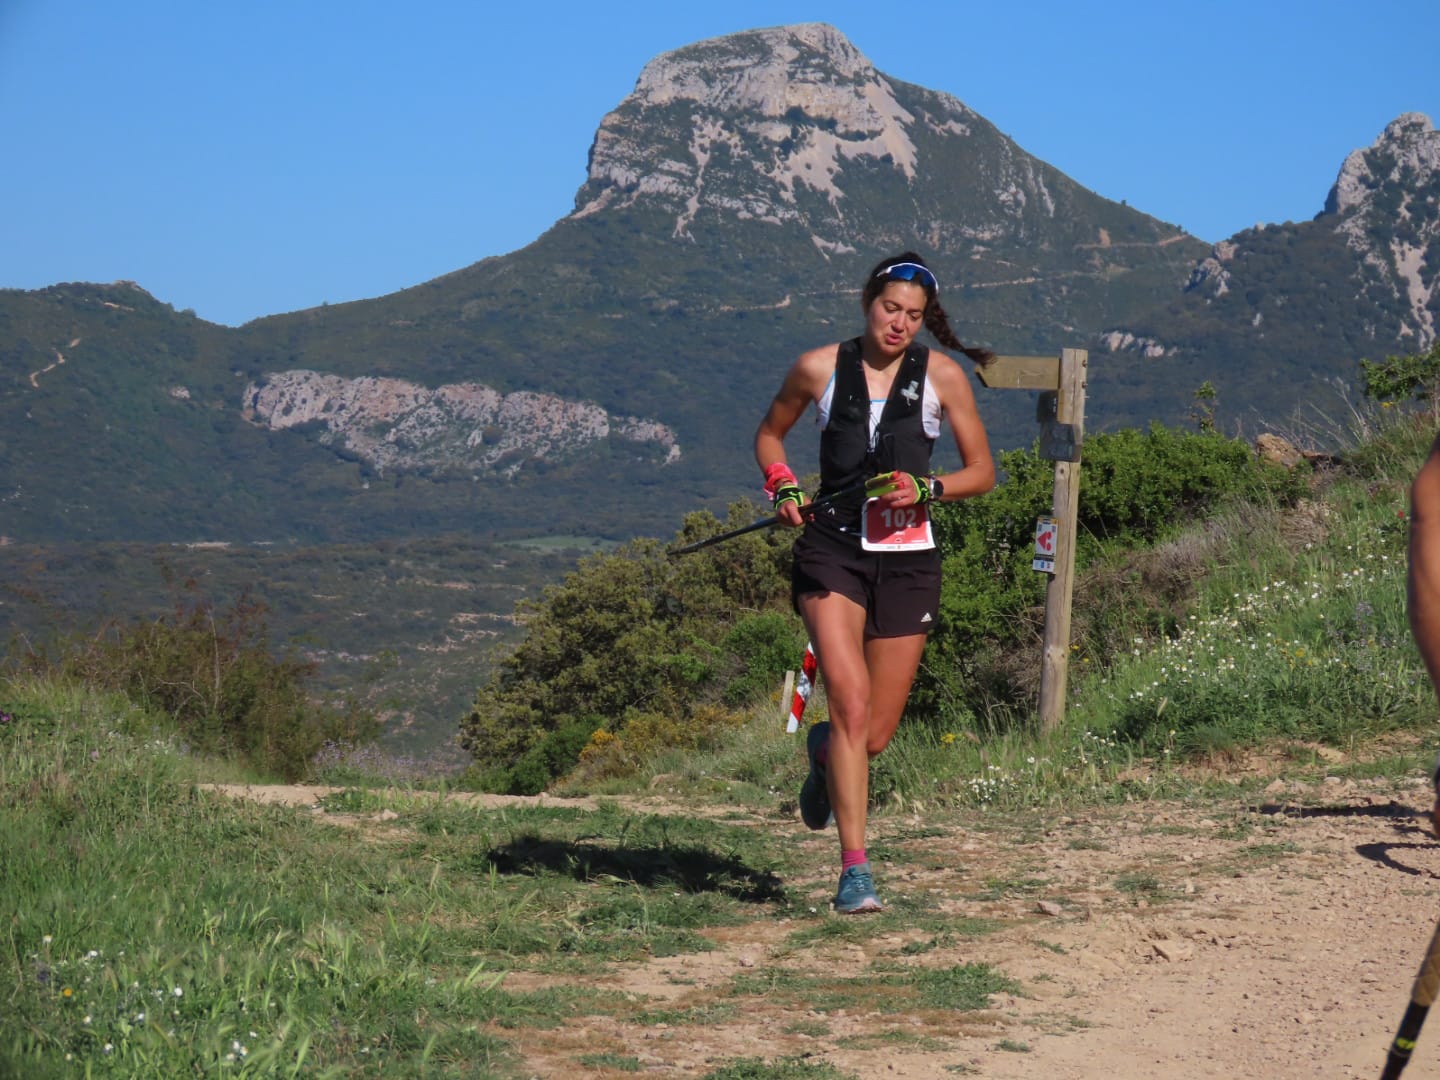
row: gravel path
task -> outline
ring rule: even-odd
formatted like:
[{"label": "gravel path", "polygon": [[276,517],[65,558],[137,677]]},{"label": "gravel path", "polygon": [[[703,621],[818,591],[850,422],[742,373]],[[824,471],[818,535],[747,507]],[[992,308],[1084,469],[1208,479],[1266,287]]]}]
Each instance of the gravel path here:
[{"label": "gravel path", "polygon": [[[801,1058],[866,1077],[937,1078],[957,1075],[1054,1080],[1219,1077],[1377,1077],[1440,909],[1440,845],[1429,832],[1425,786],[1330,780],[1318,785],[1273,783],[1261,800],[1133,804],[1035,824],[993,814],[940,822],[890,813],[874,819],[872,842],[908,851],[902,838],[924,832],[923,859],[896,858],[875,868],[882,897],[927,893],[927,903],[959,919],[997,919],[996,933],[944,942],[916,961],[939,966],[986,962],[1018,982],[1021,993],[996,995],[985,1012],[904,1017],[865,1009],[805,1009],[744,997],[738,1015],[711,1023],[633,1026],[609,1017],[578,1017],[560,1029],[497,1031],[523,1055],[529,1074],[539,1078],[620,1077],[636,1072],[578,1066],[577,1057],[605,1053],[637,1061],[644,1076],[701,1076],[736,1058]],[[893,914],[866,917],[874,936],[794,946],[795,924],[769,918],[711,933],[714,950],[619,966],[595,983],[684,1011],[737,999],[727,990],[737,976],[757,970],[858,971],[900,957],[918,935]],[[832,887],[833,836],[809,834],[795,822],[795,841],[813,853],[814,879],[796,883],[823,909]],[[1405,1080],[1440,1080],[1439,1018],[1421,1039]],[[329,789],[247,788],[233,795],[304,804]],[[516,971],[501,985],[522,991],[564,980]],[[641,801],[636,808],[665,813],[665,805]],[[787,828],[771,817],[755,827]]]}]

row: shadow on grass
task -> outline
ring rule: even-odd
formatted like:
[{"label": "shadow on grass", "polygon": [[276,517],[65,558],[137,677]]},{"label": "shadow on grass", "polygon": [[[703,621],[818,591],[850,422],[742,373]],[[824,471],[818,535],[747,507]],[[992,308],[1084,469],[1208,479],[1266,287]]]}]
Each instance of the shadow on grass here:
[{"label": "shadow on grass", "polygon": [[583,882],[606,877],[646,887],[666,886],[694,893],[716,893],[749,903],[768,903],[785,898],[783,883],[773,872],[755,870],[733,856],[723,856],[699,847],[618,846],[610,847],[520,836],[508,844],[490,850],[485,856],[500,873],[532,875],[547,872],[570,876]]}]

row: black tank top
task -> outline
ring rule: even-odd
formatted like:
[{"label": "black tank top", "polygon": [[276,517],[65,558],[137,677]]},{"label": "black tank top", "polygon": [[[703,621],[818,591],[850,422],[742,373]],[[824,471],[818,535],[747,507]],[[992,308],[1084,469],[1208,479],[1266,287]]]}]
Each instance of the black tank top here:
[{"label": "black tank top", "polygon": [[[839,345],[829,420],[821,435],[820,462],[821,481],[820,497],[842,490],[878,474],[898,469],[918,475],[928,475],[934,441],[924,430],[922,409],[929,351],[924,345],[911,345],[901,361],[877,428],[870,432],[870,398],[861,356],[861,339],[857,338]],[[857,492],[814,517],[815,523],[849,532],[858,530],[864,492]]]}]

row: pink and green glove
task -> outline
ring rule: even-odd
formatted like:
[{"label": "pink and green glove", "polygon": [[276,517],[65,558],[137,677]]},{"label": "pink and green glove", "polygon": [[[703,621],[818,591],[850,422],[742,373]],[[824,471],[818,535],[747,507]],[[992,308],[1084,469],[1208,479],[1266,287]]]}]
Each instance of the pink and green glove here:
[{"label": "pink and green glove", "polygon": [[866,481],[866,498],[879,498],[898,493],[901,497],[887,500],[890,506],[920,505],[938,499],[943,492],[943,488],[937,478],[923,477],[901,471],[895,471],[877,475]]},{"label": "pink and green glove", "polygon": [[772,506],[777,512],[787,503],[792,503],[798,508],[805,504],[805,495],[789,466],[782,462],[775,462],[765,469],[765,490],[772,502]]}]

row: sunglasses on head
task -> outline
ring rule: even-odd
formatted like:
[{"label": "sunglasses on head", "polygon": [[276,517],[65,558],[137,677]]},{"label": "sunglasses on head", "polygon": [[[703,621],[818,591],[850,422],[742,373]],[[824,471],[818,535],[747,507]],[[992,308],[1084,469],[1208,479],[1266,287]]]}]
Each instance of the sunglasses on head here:
[{"label": "sunglasses on head", "polygon": [[875,277],[887,279],[919,283],[933,292],[938,293],[938,281],[932,271],[920,264],[911,262],[901,262],[886,267],[876,272]]}]

